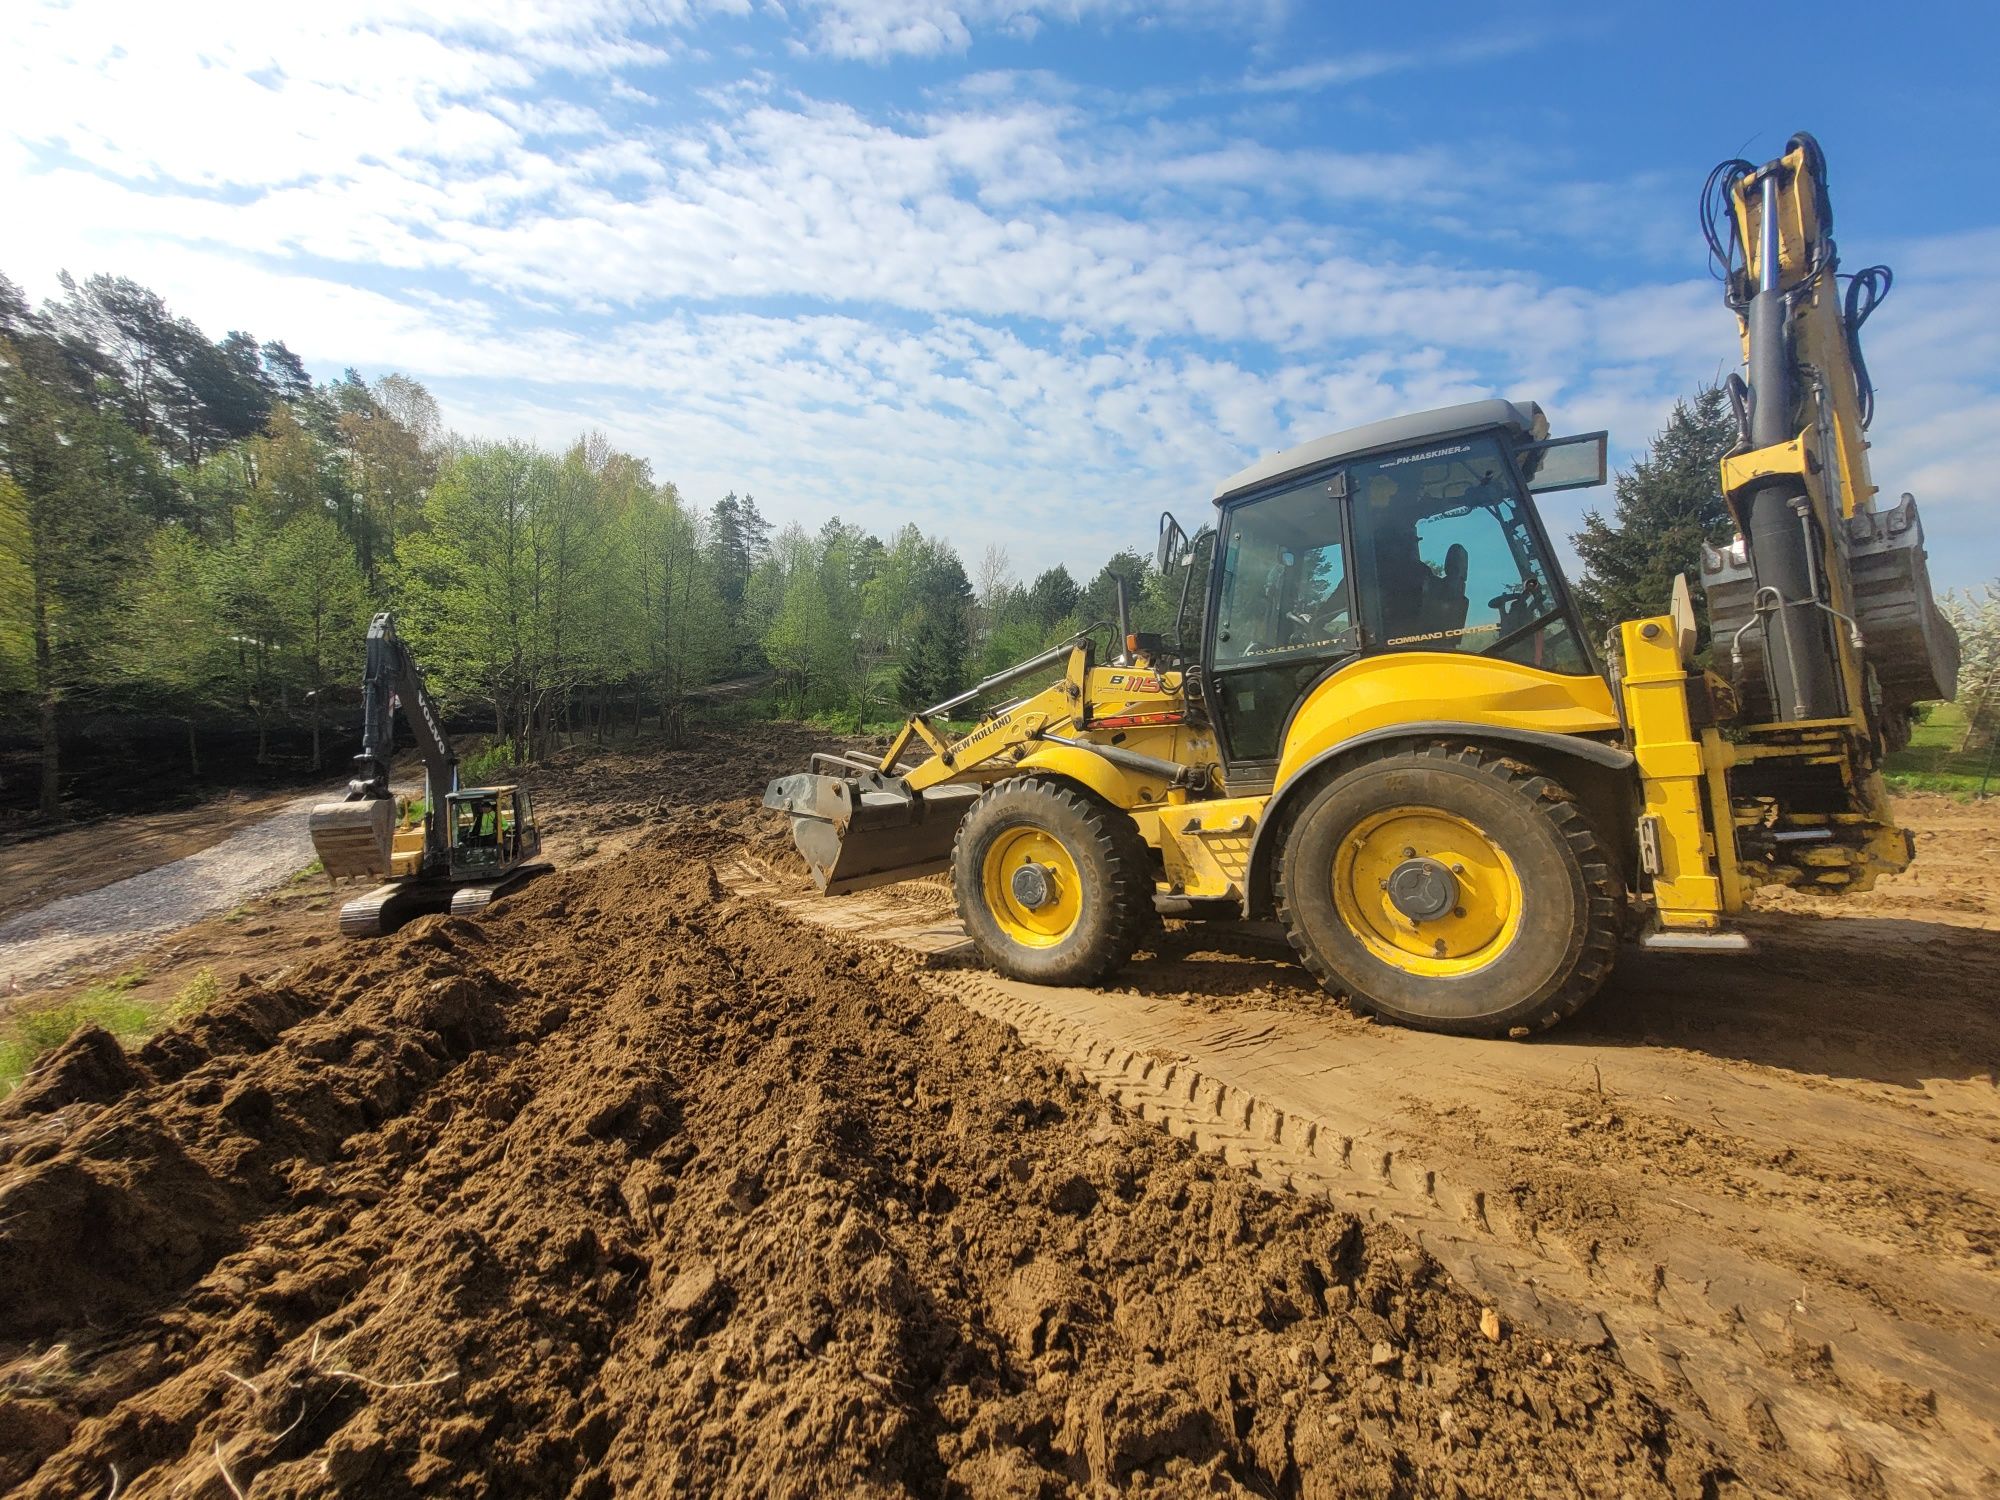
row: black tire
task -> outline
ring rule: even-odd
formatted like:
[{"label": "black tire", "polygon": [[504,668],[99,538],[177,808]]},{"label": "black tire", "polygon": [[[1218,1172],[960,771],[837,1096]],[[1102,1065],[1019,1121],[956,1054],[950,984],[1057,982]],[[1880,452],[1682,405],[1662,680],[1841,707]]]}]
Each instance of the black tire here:
[{"label": "black tire", "polygon": [[[1594,995],[1612,970],[1620,942],[1624,895],[1617,869],[1572,794],[1527,764],[1480,748],[1439,744],[1424,747],[1386,747],[1336,776],[1297,806],[1282,834],[1275,891],[1278,913],[1304,966],[1329,990],[1346,995],[1357,1008],[1414,1028],[1474,1036],[1526,1036],[1571,1016]],[[1381,956],[1336,903],[1336,870],[1343,842],[1377,816],[1410,809],[1433,811],[1471,825],[1513,865],[1520,887],[1518,923],[1511,937],[1469,973],[1421,973],[1423,961],[1397,963]]]},{"label": "black tire", "polygon": [[[958,908],[967,931],[992,967],[1011,978],[1046,984],[1092,985],[1124,965],[1158,924],[1151,905],[1155,881],[1146,847],[1130,817],[1067,782],[1023,775],[994,784],[980,796],[959,826],[953,849],[952,880]],[[982,879],[987,855],[999,840],[1020,829],[1035,829],[1059,842],[1077,871],[1081,908],[1067,936],[1049,946],[1031,946],[1010,936],[988,904]]]}]

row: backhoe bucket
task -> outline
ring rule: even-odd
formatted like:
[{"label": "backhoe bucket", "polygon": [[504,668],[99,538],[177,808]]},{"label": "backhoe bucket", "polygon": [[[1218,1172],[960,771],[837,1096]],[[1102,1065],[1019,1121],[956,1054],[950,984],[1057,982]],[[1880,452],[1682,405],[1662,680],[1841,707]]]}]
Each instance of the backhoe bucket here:
[{"label": "backhoe bucket", "polygon": [[332,877],[360,876],[385,877],[390,873],[390,858],[395,822],[394,798],[380,797],[318,804],[311,811],[308,824],[312,842],[325,873]]},{"label": "backhoe bucket", "polygon": [[763,804],[791,815],[794,843],[806,861],[817,886],[827,894],[841,894],[940,873],[948,869],[957,827],[981,789],[975,786],[945,785],[913,796],[880,779],[804,773],[774,779],[767,789]]}]

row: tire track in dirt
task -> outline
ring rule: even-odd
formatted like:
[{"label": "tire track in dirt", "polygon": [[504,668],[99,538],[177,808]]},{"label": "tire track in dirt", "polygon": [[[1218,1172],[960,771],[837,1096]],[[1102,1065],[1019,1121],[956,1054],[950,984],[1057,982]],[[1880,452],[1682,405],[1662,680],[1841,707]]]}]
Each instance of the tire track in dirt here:
[{"label": "tire track in dirt", "polygon": [[1823,1092],[1658,1050],[1519,1046],[1395,1032],[1361,1023],[1316,995],[1275,1010],[1251,997],[1222,1004],[1130,976],[1136,995],[1031,987],[967,967],[962,933],[924,892],[906,902],[894,888],[833,901],[801,896],[785,877],[750,861],[731,877],[799,916],[933,956],[925,984],[1011,1026],[1127,1107],[1259,1174],[1398,1226],[1521,1325],[1585,1343],[1605,1343],[1734,1451],[1762,1454],[1770,1479],[1798,1471],[1843,1488],[1913,1495],[1989,1493],[2000,1470],[2000,1321],[1992,1252],[2000,1197],[1987,1139],[1953,1140],[1925,1115],[1855,1088]]}]

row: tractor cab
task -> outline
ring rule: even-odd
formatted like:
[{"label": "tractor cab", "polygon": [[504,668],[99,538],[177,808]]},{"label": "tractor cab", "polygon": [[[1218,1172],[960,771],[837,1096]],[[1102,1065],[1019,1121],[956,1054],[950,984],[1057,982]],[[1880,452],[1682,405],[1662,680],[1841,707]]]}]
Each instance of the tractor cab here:
[{"label": "tractor cab", "polygon": [[529,793],[517,786],[461,789],[446,796],[446,812],[451,873],[454,879],[502,872],[539,853],[541,842]]},{"label": "tractor cab", "polygon": [[[1303,445],[1256,464],[1220,486],[1199,637],[1200,680],[1233,768],[1274,766],[1291,712],[1317,680],[1350,659],[1387,652],[1427,652],[1501,659],[1561,676],[1595,674],[1594,661],[1532,497],[1537,493],[1604,482],[1605,433],[1549,441],[1540,408],[1503,401],[1487,401],[1378,423]],[[1196,547],[1168,517],[1163,519],[1160,555],[1194,557]]]}]

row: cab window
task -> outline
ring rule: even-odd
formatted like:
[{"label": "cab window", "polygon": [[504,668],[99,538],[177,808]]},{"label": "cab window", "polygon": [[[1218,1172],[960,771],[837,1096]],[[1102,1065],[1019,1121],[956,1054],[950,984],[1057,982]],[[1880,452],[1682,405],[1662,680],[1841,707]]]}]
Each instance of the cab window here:
[{"label": "cab window", "polygon": [[1453,440],[1427,449],[1355,465],[1350,471],[1352,526],[1362,579],[1362,621],[1371,649],[1442,651],[1496,656],[1560,673],[1583,674],[1591,669],[1567,622],[1548,559],[1497,439],[1481,436]]},{"label": "cab window", "polygon": [[1238,509],[1227,519],[1217,613],[1214,660],[1216,667],[1326,653],[1352,644],[1353,628],[1339,508],[1323,480]]},{"label": "cab window", "polygon": [[1209,694],[1231,763],[1261,763],[1276,760],[1284,724],[1306,688],[1335,662],[1359,650],[1340,504],[1326,475],[1293,489],[1236,507],[1226,515],[1220,540],[1222,560],[1216,594]]}]

